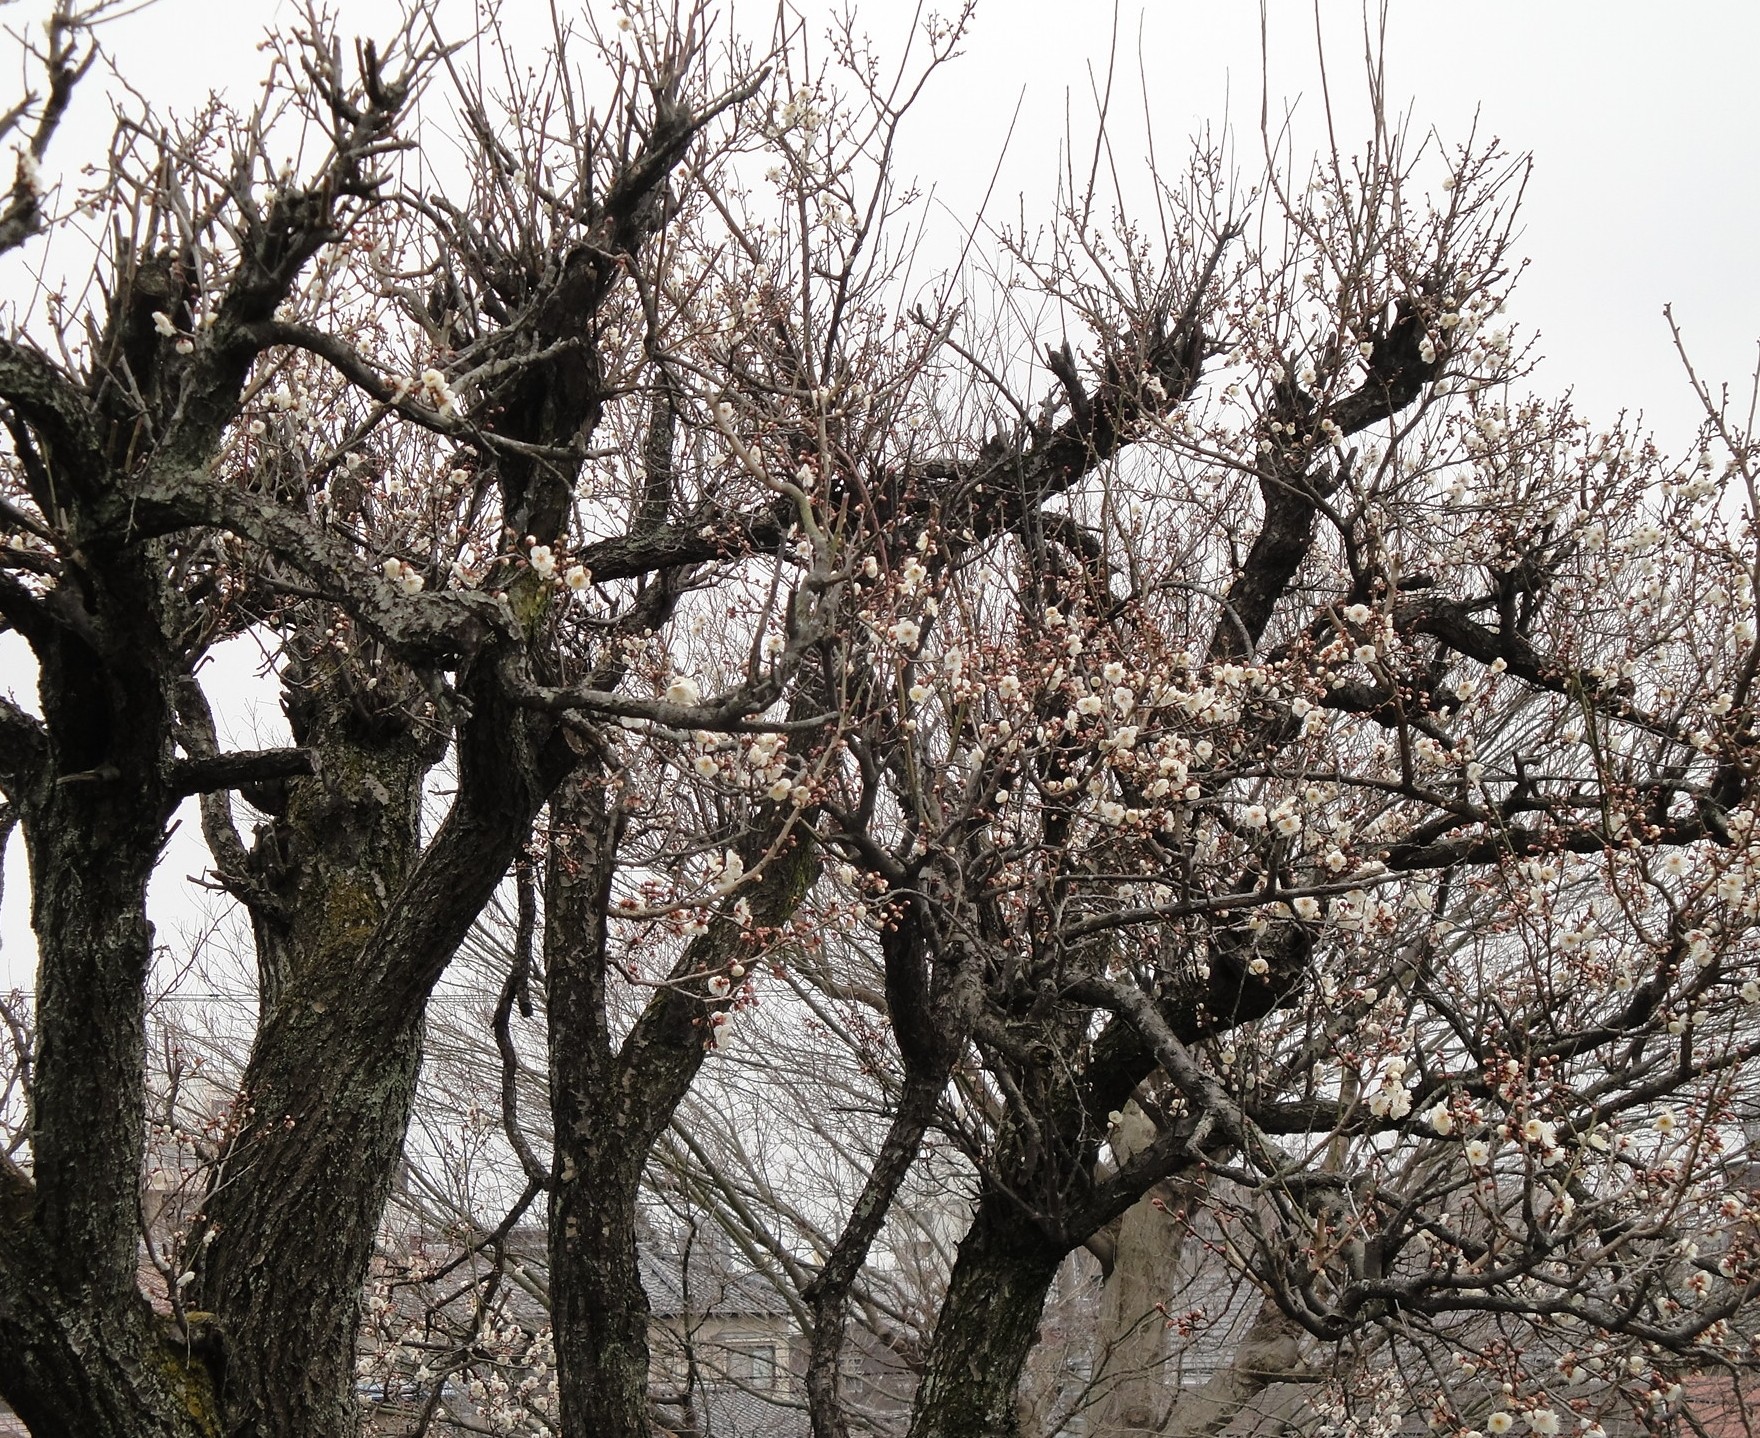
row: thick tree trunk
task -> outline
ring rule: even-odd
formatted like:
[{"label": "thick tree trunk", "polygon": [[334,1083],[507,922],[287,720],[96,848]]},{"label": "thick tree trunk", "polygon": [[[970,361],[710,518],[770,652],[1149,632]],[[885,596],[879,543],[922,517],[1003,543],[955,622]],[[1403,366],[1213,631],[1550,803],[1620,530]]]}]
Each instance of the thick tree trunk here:
[{"label": "thick tree trunk", "polygon": [[152,955],[152,929],[144,914],[146,886],[164,836],[159,816],[149,809],[144,825],[121,796],[107,802],[95,785],[78,798],[60,797],[26,822],[33,886],[33,927],[38,938],[37,1051],[35,1056],[32,1149],[38,1226],[69,1289],[89,1288],[95,1301],[114,1302],[135,1291],[139,1222],[139,1187],[144,1138],[144,986]]},{"label": "thick tree trunk", "polygon": [[[222,1235],[204,1277],[202,1297],[222,1319],[227,1342],[226,1410],[252,1435],[349,1435],[359,1428],[353,1376],[359,1299],[404,1132],[420,1061],[420,1017],[409,1016],[399,1028],[381,1027],[383,1014],[330,1012],[330,1005],[293,985],[279,1007],[246,1077],[253,1125],[219,1174],[206,1214],[209,1231]],[[334,1067],[312,1065],[306,1055],[347,1050],[350,1062]]]},{"label": "thick tree trunk", "polygon": [[172,755],[171,722],[162,681],[157,586],[151,554],[118,565],[115,589],[99,589],[88,638],[65,632],[37,645],[49,760],[22,804],[32,886],[32,923],[39,947],[31,1141],[37,1225],[69,1293],[88,1289],[93,1302],[116,1303],[136,1292],[140,1170],[144,1139],[144,989],[152,954],[152,930],[145,913],[146,892],[175,802],[167,781]]},{"label": "thick tree trunk", "polygon": [[257,1036],[241,1090],[240,1132],[211,1186],[200,1239],[212,1233],[191,1298],[216,1315],[226,1348],[225,1406],[234,1431],[265,1437],[326,1438],[359,1430],[354,1374],[358,1304],[402,1142],[420,1065],[423,1017],[430,992],[527,836],[549,787],[572,758],[558,740],[537,755],[519,747],[531,734],[524,721],[482,692],[474,716],[460,730],[460,797],[419,860],[414,860],[415,795],[425,767],[407,735],[388,734],[375,757],[358,734],[325,756],[328,788],[288,804],[294,823],[353,826],[359,831],[331,845],[323,862],[335,881],[327,900],[311,894],[307,865],[297,865],[290,879],[314,925],[297,943]]},{"label": "thick tree trunk", "polygon": [[1038,1226],[1005,1196],[989,1190],[981,1200],[973,1223],[961,1243],[932,1341],[930,1362],[916,1397],[908,1438],[1017,1438],[1020,1432],[1014,1401],[1020,1373],[1036,1338],[1045,1298],[1067,1249],[1047,1239]]},{"label": "thick tree trunk", "polygon": [[90,1288],[65,1287],[63,1260],[31,1225],[35,1197],[28,1179],[8,1161],[0,1158],[0,1392],[38,1438],[220,1438],[218,1407],[202,1331],[184,1334],[153,1313],[138,1295],[101,1303]]},{"label": "thick tree trunk", "polygon": [[92,574],[80,600],[69,600],[70,624],[32,629],[45,720],[28,754],[10,754],[1,766],[23,827],[32,879],[32,922],[39,949],[30,1135],[32,1174],[0,1158],[0,1391],[36,1434],[126,1438],[217,1434],[215,1393],[200,1346],[154,1315],[138,1291],[139,1188],[144,1139],[144,988],[152,957],[152,929],[145,916],[146,891],[176,799],[168,780],[174,754],[164,676],[171,666],[159,625],[163,563],[150,545],[144,553],[110,554],[104,582]]},{"label": "thick tree trunk", "polygon": [[591,1169],[592,1181],[560,1184],[553,1204],[551,1222],[551,1314],[555,1332],[573,1335],[566,1350],[559,1343],[563,1432],[609,1438],[648,1438],[649,1304],[637,1263],[635,1204],[643,1158],[612,1134],[592,1133],[570,1146]]},{"label": "thick tree trunk", "polygon": [[[423,776],[439,754],[412,712],[419,691],[408,674],[392,666],[369,677],[320,642],[295,639],[281,680],[295,740],[317,751],[317,773],[289,783],[276,820],[261,830],[249,859],[263,1013],[242,1089],[241,1136],[214,1181],[205,1216],[213,1244],[196,1297],[222,1318],[228,1342],[228,1414],[256,1433],[348,1434],[357,1426],[354,1374],[356,1307],[420,1067],[421,994],[368,1003],[367,965],[387,962],[373,938],[409,879],[419,840],[418,807]],[[349,1056],[343,1063],[312,1063],[317,1054]]]},{"label": "thick tree trunk", "polygon": [[638,1269],[635,1212],[643,1158],[626,1139],[612,1095],[617,1067],[611,1042],[606,987],[606,915],[619,831],[617,810],[598,786],[577,779],[556,796],[551,808],[552,839],[547,872],[544,941],[554,1153],[549,1231],[551,1320],[557,1343],[563,1433],[647,1438],[648,1304]]},{"label": "thick tree trunk", "polygon": [[[551,1314],[558,1357],[563,1432],[603,1438],[648,1438],[648,1303],[637,1266],[635,1213],[641,1176],[650,1152],[704,1061],[712,1033],[710,1015],[727,1004],[709,993],[705,980],[753,960],[765,931],[787,922],[811,883],[814,864],[807,832],[799,829],[740,892],[751,908],[749,929],[723,913],[691,943],[615,1052],[609,1030],[605,915],[618,835],[615,802],[585,783],[558,798],[551,813],[556,830],[547,882],[545,949],[555,1152],[549,1241]],[[752,869],[789,821],[785,811],[770,810],[742,847],[742,858]]]}]

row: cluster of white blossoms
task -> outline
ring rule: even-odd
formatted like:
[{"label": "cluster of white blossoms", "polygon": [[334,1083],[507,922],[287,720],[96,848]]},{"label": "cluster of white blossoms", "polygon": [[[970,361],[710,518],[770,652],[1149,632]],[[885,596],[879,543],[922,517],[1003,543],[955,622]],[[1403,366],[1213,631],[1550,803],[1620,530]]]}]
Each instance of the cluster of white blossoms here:
[{"label": "cluster of white blossoms", "polygon": [[888,626],[886,633],[889,640],[900,649],[913,652],[921,641],[921,625],[916,621],[906,617],[895,621]]},{"label": "cluster of white blossoms", "polygon": [[[707,730],[694,734],[697,751],[690,764],[699,776],[741,786],[776,803],[788,802],[802,808],[813,800],[807,774],[789,760],[784,734],[769,732],[736,739]],[[674,703],[697,703],[696,683],[689,680],[675,680],[666,695]]]},{"label": "cluster of white blossoms", "polygon": [[[154,311],[151,317],[155,330],[161,337],[175,339],[175,350],[180,354],[189,354],[193,352],[194,342],[192,336],[181,334],[168,314],[162,311]],[[217,316],[210,314],[203,317],[206,322],[211,324]]]},{"label": "cluster of white blossoms", "polygon": [[[1561,1432],[1560,1417],[1554,1409],[1542,1405],[1522,1410],[1520,1417],[1530,1432],[1542,1438],[1554,1438]],[[1499,1409],[1490,1413],[1485,1422],[1485,1432],[1496,1438],[1500,1438],[1513,1430],[1519,1418],[1506,1410]],[[1477,1430],[1466,1430],[1461,1438],[1484,1438]]]},{"label": "cluster of white blossoms", "polygon": [[743,858],[730,847],[717,856],[713,856],[710,862],[709,883],[715,894],[730,895],[744,880],[746,871]]},{"label": "cluster of white blossoms", "polygon": [[561,560],[551,545],[538,543],[533,535],[525,538],[525,559],[532,572],[547,583],[553,583],[575,594],[582,594],[592,583],[592,572],[579,562],[563,567]]},{"label": "cluster of white blossoms", "polygon": [[386,579],[397,586],[404,594],[413,595],[422,592],[425,582],[422,573],[413,566],[395,556],[385,558],[382,564],[382,571]]},{"label": "cluster of white blossoms", "polygon": [[451,415],[457,411],[456,398],[443,373],[434,367],[424,368],[419,375],[419,383],[424,396],[433,407],[444,415]]},{"label": "cluster of white blossoms", "polygon": [[552,1336],[547,1328],[530,1335],[516,1325],[489,1325],[478,1335],[471,1375],[463,1386],[484,1420],[496,1433],[548,1438],[559,1410],[559,1389]]},{"label": "cluster of white blossoms", "polygon": [[[356,1372],[364,1394],[425,1399],[441,1384],[469,1399],[481,1424],[494,1433],[537,1438],[551,1438],[560,1400],[553,1335],[548,1326],[530,1332],[516,1323],[498,1323],[485,1316],[467,1344],[449,1353],[442,1337],[446,1328],[435,1329],[417,1312],[404,1311],[392,1296],[392,1284],[384,1277],[373,1282],[362,1304],[369,1325],[368,1338],[356,1360]],[[406,1295],[420,1292],[417,1281],[406,1278],[395,1287]]]},{"label": "cluster of white blossoms", "polygon": [[1410,1092],[1405,1083],[1407,1064],[1403,1058],[1394,1056],[1384,1060],[1376,1083],[1370,1093],[1368,1101],[1371,1113],[1378,1117],[1398,1120],[1410,1113],[1412,1104]]},{"label": "cluster of white blossoms", "polygon": [[[1278,726],[1286,715],[1300,721],[1299,737],[1322,735],[1328,715],[1308,694],[1319,692],[1310,666],[1275,667],[1227,662],[1201,666],[1183,651],[1143,668],[1118,659],[1084,663],[1075,657],[1089,646],[1055,607],[1045,617],[1058,649],[1042,681],[1067,708],[1043,728],[1019,731],[1023,739],[1064,741],[1065,770],[1042,782],[1047,797],[1073,799],[1103,828],[1179,828],[1195,842],[1194,855],[1204,862],[1275,838],[1286,861],[1308,860],[1324,882],[1381,875],[1378,861],[1352,856],[1354,826],[1338,783],[1306,782],[1281,793],[1268,792],[1276,781],[1241,767],[1254,724]],[[1392,910],[1364,889],[1327,903],[1314,896],[1300,896],[1276,912],[1311,922],[1328,918],[1343,931],[1363,931],[1391,920]],[[1012,670],[988,686],[1005,708],[997,732],[1010,734],[1006,710],[1024,691]],[[1373,618],[1368,606],[1352,605],[1347,617],[1354,622]],[[1185,806],[1207,799],[1213,810],[1194,819]],[[1268,917],[1255,916],[1248,925],[1260,928]],[[1217,814],[1227,815],[1220,830],[1213,827]]]},{"label": "cluster of white blossoms", "polygon": [[777,110],[777,123],[780,131],[786,131],[797,127],[809,135],[820,127],[824,120],[824,114],[818,107],[817,98],[811,88],[801,87]]}]

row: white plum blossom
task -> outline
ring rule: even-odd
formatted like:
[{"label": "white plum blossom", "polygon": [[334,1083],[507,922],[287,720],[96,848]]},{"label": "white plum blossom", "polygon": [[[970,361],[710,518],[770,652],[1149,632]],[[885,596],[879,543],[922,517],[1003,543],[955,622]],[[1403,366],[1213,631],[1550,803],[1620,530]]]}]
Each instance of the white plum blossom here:
[{"label": "white plum blossom", "polygon": [[729,894],[740,885],[745,873],[744,861],[737,852],[730,849],[725,851],[721,857],[719,871],[714,880],[713,887],[718,894]]},{"label": "white plum blossom", "polygon": [[388,558],[383,562],[382,571],[387,579],[398,586],[405,594],[412,595],[420,593],[425,585],[425,578],[416,568],[394,556]]},{"label": "white plum blossom", "polygon": [[528,561],[533,571],[537,573],[541,579],[548,580],[555,576],[556,560],[550,545],[533,545],[528,554]]},{"label": "white plum blossom", "polygon": [[419,378],[422,386],[435,408],[446,414],[452,414],[456,407],[456,401],[443,373],[437,369],[431,367],[423,370]]},{"label": "white plum blossom", "polygon": [[665,692],[665,697],[668,703],[682,706],[698,704],[701,697],[700,689],[696,681],[686,676],[681,675],[673,677]]},{"label": "white plum blossom", "polygon": [[914,621],[907,618],[895,621],[887,630],[887,638],[899,647],[908,650],[917,648],[921,634],[920,626]]}]

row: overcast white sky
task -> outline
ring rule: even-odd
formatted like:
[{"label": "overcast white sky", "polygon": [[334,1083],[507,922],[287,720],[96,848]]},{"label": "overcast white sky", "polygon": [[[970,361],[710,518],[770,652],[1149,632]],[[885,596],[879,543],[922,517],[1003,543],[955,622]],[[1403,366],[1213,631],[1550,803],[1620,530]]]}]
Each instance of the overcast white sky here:
[{"label": "overcast white sky", "polygon": [[[1541,336],[1537,387],[1551,393],[1571,389],[1590,416],[1643,409],[1670,447],[1684,445],[1696,419],[1660,310],[1671,301],[1702,374],[1746,388],[1760,336],[1760,284],[1754,262],[1760,227],[1760,6],[1749,0],[1662,6],[1627,0],[1485,0],[1443,6],[1410,0],[1393,6],[1389,30],[1389,93],[1408,103],[1413,122],[1452,146],[1473,126],[1536,158],[1521,243],[1532,264],[1511,305],[1511,318]],[[1019,101],[1020,113],[993,204],[1000,212],[1049,203],[1068,106],[1079,143],[1090,134],[1089,68],[1102,77],[1114,28],[1111,0],[982,0],[965,55],[925,99],[902,159],[956,215],[969,215],[983,195]],[[1141,55],[1158,153],[1171,169],[1196,128],[1232,118],[1248,155],[1256,142],[1262,75],[1259,8],[1242,0],[1160,0],[1147,6],[1120,0],[1115,149],[1125,163],[1142,130]],[[159,105],[180,109],[217,87],[246,100],[263,68],[256,47],[265,24],[293,22],[295,6],[270,0],[164,0],[106,30],[103,42],[119,68]],[[1273,1],[1269,12],[1271,109],[1319,119],[1314,8]],[[1336,104],[1361,114],[1362,7],[1322,2],[1318,12]],[[9,846],[0,933],[0,987],[29,986],[31,965],[21,843]],[[51,179],[99,152],[108,126],[102,88],[92,84],[44,166]],[[911,0],[860,0],[859,9],[876,40],[900,35],[916,10]],[[29,663],[16,644],[0,643],[0,691],[31,695]],[[192,815],[167,860],[175,881],[203,866]],[[372,34],[392,8],[387,0],[343,2],[343,24]],[[544,33],[545,0],[503,0],[509,23]],[[174,932],[185,919],[166,891],[157,916]],[[26,278],[17,262],[0,269],[0,295]],[[6,12],[15,25],[40,4],[26,0]],[[754,22],[771,7],[750,2],[734,8]]]}]

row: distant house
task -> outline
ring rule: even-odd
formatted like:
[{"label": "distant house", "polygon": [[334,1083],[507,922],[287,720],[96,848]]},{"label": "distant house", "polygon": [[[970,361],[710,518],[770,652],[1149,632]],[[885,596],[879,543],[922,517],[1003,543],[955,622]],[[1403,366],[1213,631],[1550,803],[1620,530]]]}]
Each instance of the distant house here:
[{"label": "distant house", "polygon": [[[781,1284],[734,1253],[721,1229],[708,1224],[671,1242],[654,1236],[640,1254],[642,1281],[650,1302],[650,1395],[660,1430],[688,1438],[804,1438],[810,1433],[804,1381],[808,1355],[801,1323]],[[437,1381],[407,1366],[362,1380],[370,1431],[380,1438],[397,1438],[416,1429],[435,1398],[435,1381],[445,1385],[437,1406],[458,1420],[451,1425],[437,1412],[428,1432],[494,1427],[486,1410],[498,1391],[481,1392],[463,1373]],[[846,1402],[882,1431],[904,1428],[916,1379],[903,1362],[858,1325],[852,1325],[843,1376]],[[455,1273],[448,1281],[451,1304],[416,1286],[400,1286],[394,1328],[442,1332],[456,1324],[466,1304]],[[499,1322],[535,1335],[547,1329],[548,1312],[528,1288],[503,1283]],[[546,1235],[536,1226],[517,1229],[506,1238],[508,1260],[540,1272],[546,1260]],[[532,1375],[504,1366],[497,1375],[496,1390],[518,1389]]]},{"label": "distant house", "polygon": [[705,1431],[724,1438],[804,1438],[808,1433],[803,1381],[807,1355],[794,1316],[776,1283],[734,1258],[724,1232],[712,1226],[696,1231],[682,1253],[644,1252],[641,1259],[643,1281],[650,1303],[650,1390],[663,1417],[680,1435]]},{"label": "distant house", "polygon": [[[650,1302],[651,1391],[663,1418],[681,1435],[705,1431],[719,1438],[805,1438],[810,1431],[804,1388],[809,1349],[797,1314],[776,1282],[734,1255],[723,1231],[712,1226],[697,1231],[683,1255],[656,1250],[642,1255],[643,1280]],[[880,1428],[904,1429],[916,1381],[914,1373],[863,1326],[851,1324],[841,1373],[845,1403]]]}]

